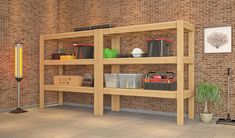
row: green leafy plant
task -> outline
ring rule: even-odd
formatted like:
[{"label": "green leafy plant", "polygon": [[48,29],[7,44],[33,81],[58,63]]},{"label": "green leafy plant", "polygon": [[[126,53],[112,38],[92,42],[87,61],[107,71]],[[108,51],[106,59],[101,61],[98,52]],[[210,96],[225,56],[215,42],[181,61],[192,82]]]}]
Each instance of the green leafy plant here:
[{"label": "green leafy plant", "polygon": [[204,104],[204,109],[203,113],[208,113],[208,109],[207,105],[209,101],[210,102],[214,104],[216,104],[220,102],[220,90],[218,85],[217,87],[217,85],[205,82],[201,82],[198,86],[196,92],[197,90],[196,97],[197,101],[200,103]]}]

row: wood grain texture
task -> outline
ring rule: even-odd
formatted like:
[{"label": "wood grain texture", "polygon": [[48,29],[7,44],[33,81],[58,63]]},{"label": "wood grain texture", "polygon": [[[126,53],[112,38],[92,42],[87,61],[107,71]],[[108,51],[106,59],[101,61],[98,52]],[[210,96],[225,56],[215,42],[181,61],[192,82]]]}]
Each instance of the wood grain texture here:
[{"label": "wood grain texture", "polygon": [[[63,91],[59,91],[59,102],[58,100],[59,105],[63,105]],[[59,75],[63,75],[63,66],[59,66]]]},{"label": "wood grain texture", "polygon": [[136,25],[120,27],[113,28],[107,29],[104,30],[104,35],[122,34],[128,33],[141,32],[149,31],[160,30],[175,29],[176,27],[176,21],[174,21],[172,22],[156,23],[150,24]]},{"label": "wood grain texture", "polygon": [[[59,105],[63,105],[64,102],[63,97],[63,91],[59,91],[58,99],[59,97],[58,101]],[[62,65],[60,65],[59,68],[59,75],[63,75],[64,74],[64,70]],[[59,47],[60,49],[64,47],[63,46],[60,42],[59,44]]]},{"label": "wood grain texture", "polygon": [[183,21],[184,27],[185,29],[191,32],[194,32],[195,28],[193,25],[185,21]]},{"label": "wood grain texture", "polygon": [[94,88],[92,87],[81,87],[83,86],[79,87],[66,86],[54,85],[44,85],[44,90],[51,91],[62,91],[80,93],[94,93]]},{"label": "wood grain texture", "polygon": [[[105,59],[103,60],[103,64],[108,65],[114,65],[127,64],[125,65],[131,64],[129,65],[136,64],[177,64],[177,57],[145,57],[141,58],[115,58]],[[185,64],[193,64],[193,59],[189,57],[184,57],[184,60],[183,60]]]},{"label": "wood grain texture", "polygon": [[70,60],[46,60],[44,61],[44,65],[92,65],[94,64],[94,60],[92,59],[74,59]]},{"label": "wood grain texture", "polygon": [[[120,111],[120,95],[111,95],[111,107],[112,111]],[[120,53],[120,37],[118,36],[116,37],[111,39],[111,48],[114,49],[118,50]],[[111,68],[111,73],[119,73],[120,71],[120,65],[112,65]]]},{"label": "wood grain texture", "polygon": [[184,88],[184,26],[183,21],[177,21],[177,123],[179,126],[183,126],[184,124],[184,94],[183,96]]},{"label": "wood grain texture", "polygon": [[43,40],[48,40],[63,39],[71,38],[86,37],[92,37],[94,35],[94,31],[92,30],[87,31],[73,32],[64,33],[52,34],[44,35],[40,35],[45,39]]},{"label": "wood grain texture", "polygon": [[103,56],[103,33],[102,29],[97,29],[99,30],[95,30],[94,39],[95,50],[94,53],[94,79],[95,77],[94,82],[94,114],[97,115],[102,116],[103,114],[103,91],[102,93],[104,79],[103,78],[103,62],[102,64]]},{"label": "wood grain texture", "polygon": [[45,101],[44,97],[45,99],[44,88],[44,40],[41,36],[40,39],[40,92],[39,97],[40,95],[39,100],[40,108],[44,108]]},{"label": "wood grain texture", "polygon": [[164,98],[176,99],[177,95],[176,91],[168,91],[152,90],[136,89],[130,89],[108,88],[104,88],[103,91],[104,94],[118,95],[133,96],[149,97]]},{"label": "wood grain texture", "polygon": [[[192,97],[191,96],[188,100],[188,109],[189,119],[194,119],[194,116],[195,112],[194,114],[195,108],[194,110],[195,106],[194,91],[195,87],[194,89],[195,84],[194,83],[195,79],[194,75],[195,73],[194,68],[195,68],[194,64],[190,64],[189,67],[189,89],[191,93]],[[189,41],[189,58],[190,56],[193,60],[194,58],[194,39],[195,35],[194,37],[195,33],[194,32],[190,32],[188,37]]]}]

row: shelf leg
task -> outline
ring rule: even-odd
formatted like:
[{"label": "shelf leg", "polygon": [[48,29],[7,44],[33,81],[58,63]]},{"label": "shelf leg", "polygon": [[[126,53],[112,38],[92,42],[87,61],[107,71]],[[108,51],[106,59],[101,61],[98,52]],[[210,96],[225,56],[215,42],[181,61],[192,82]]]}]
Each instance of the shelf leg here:
[{"label": "shelf leg", "polygon": [[44,94],[45,96],[44,90],[41,90],[40,93],[40,108],[44,108],[45,107],[45,103],[44,96],[45,98]]},{"label": "shelf leg", "polygon": [[[189,82],[188,80],[189,85],[189,89],[192,94],[193,92],[193,96],[188,99],[188,113],[189,119],[194,119],[194,113],[195,115],[194,111],[195,106],[194,103],[195,105],[194,101],[195,103],[194,98],[194,71],[195,73],[194,68],[194,61],[193,64],[189,64]],[[194,28],[193,31],[188,33],[189,47],[189,57],[193,58],[194,60]]]},{"label": "shelf leg", "polygon": [[111,107],[112,111],[120,111],[120,96],[118,95],[112,95],[111,98]]},{"label": "shelf leg", "polygon": [[[63,105],[63,91],[59,91],[59,102],[58,100],[59,105]],[[59,66],[59,75],[63,75],[63,66]],[[60,48],[61,48],[61,47],[60,46]]]},{"label": "shelf leg", "polygon": [[178,21],[177,24],[177,125],[182,126],[184,125],[184,60],[184,30],[183,21]]},{"label": "shelf leg", "polygon": [[104,109],[103,104],[103,93],[97,92],[99,93],[95,93],[94,96],[94,114],[98,116],[103,116],[103,107]]},{"label": "shelf leg", "polygon": [[94,99],[94,114],[97,115],[102,116],[103,114],[103,96],[104,98],[103,89],[103,84],[104,80],[103,75],[103,30],[101,29],[97,29],[99,30],[95,30],[94,35],[94,46],[95,44],[94,59],[95,63],[94,64]]},{"label": "shelf leg", "polygon": [[59,105],[63,105],[63,91],[59,91]]},{"label": "shelf leg", "polygon": [[40,39],[40,89],[39,100],[39,104],[40,108],[44,108],[45,106],[45,99],[44,101],[45,96],[44,85],[44,40],[41,36]]},{"label": "shelf leg", "polygon": [[195,105],[194,101],[194,97],[190,97],[188,100],[188,113],[189,119],[194,119],[194,108],[195,106],[194,103]]},{"label": "shelf leg", "polygon": [[184,99],[178,98],[177,99],[177,125],[182,126],[184,125]]}]

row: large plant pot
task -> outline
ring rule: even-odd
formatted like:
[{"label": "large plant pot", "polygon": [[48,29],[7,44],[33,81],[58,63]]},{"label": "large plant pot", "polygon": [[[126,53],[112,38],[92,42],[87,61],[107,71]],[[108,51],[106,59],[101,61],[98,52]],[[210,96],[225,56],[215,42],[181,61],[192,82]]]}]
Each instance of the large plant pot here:
[{"label": "large plant pot", "polygon": [[213,114],[205,113],[201,113],[200,116],[202,122],[206,123],[210,123],[211,122],[213,118]]}]

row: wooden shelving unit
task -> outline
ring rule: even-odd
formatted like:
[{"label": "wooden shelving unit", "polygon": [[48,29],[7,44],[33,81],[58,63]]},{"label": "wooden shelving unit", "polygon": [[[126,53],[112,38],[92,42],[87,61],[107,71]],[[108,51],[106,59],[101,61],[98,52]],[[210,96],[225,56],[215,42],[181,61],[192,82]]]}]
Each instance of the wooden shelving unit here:
[{"label": "wooden shelving unit", "polygon": [[94,60],[92,59],[75,59],[71,60],[44,60],[44,65],[94,65]]},{"label": "wooden shelving unit", "polygon": [[[94,94],[94,115],[103,115],[103,97],[105,93],[111,95],[111,106],[112,111],[120,111],[120,95],[129,96],[136,96],[149,97],[177,99],[177,125],[184,125],[184,99],[188,99],[188,113],[190,119],[194,119],[194,26],[184,21],[180,20],[178,21],[160,23],[139,25],[120,27],[113,28],[107,29],[101,29],[89,31],[77,32],[66,33],[47,35],[42,35],[40,38],[40,107],[44,107],[44,90],[53,91],[59,91],[59,104],[63,105],[63,91],[72,92],[77,92],[90,93]],[[124,89],[104,88],[103,84],[104,80],[103,74],[104,69],[104,65],[111,65],[111,69],[112,73],[120,73],[120,64],[173,64],[177,65],[177,91],[159,91],[155,90],[133,89]],[[111,47],[115,49],[120,50],[120,38],[133,33],[138,33],[140,34],[154,31],[168,33],[175,32],[177,36],[177,55],[173,57],[155,57],[133,58],[123,58],[103,59],[103,42],[104,37],[110,38],[112,43]],[[94,41],[95,48],[94,59],[85,59],[67,60],[63,61],[59,60],[44,60],[44,41],[49,40],[72,38],[78,38],[80,37],[92,37]],[[50,85],[44,85],[44,65],[55,65],[59,66],[59,71],[62,76],[63,72],[63,65],[94,65],[94,72],[95,84],[94,88],[82,87],[69,87]],[[189,85],[189,89],[187,90],[184,89],[184,67],[185,63],[189,65],[188,69],[189,75],[188,81]],[[184,37],[185,33],[188,33],[188,57],[184,56]]]},{"label": "wooden shelving unit", "polygon": [[[68,65],[76,66],[85,65],[92,65],[96,67],[95,62],[97,59],[83,59],[63,60],[45,60],[44,57],[45,47],[44,45],[45,41],[52,40],[57,40],[75,38],[81,38],[88,37],[92,39],[96,38],[94,36],[95,31],[91,30],[93,31],[73,32],[56,34],[42,35],[40,37],[40,108],[44,108],[45,104],[45,91],[50,91],[59,92],[59,100],[58,100],[60,105],[63,105],[63,92],[71,92],[76,93],[74,92],[81,93],[87,93],[94,94],[95,90],[96,92],[95,88],[91,87],[71,87],[65,86],[49,85],[45,85],[44,82],[44,72],[45,66],[58,66],[59,71],[59,75],[63,75],[63,66]],[[99,36],[97,37],[101,37],[103,36]],[[63,46],[59,46],[60,48]]]}]

